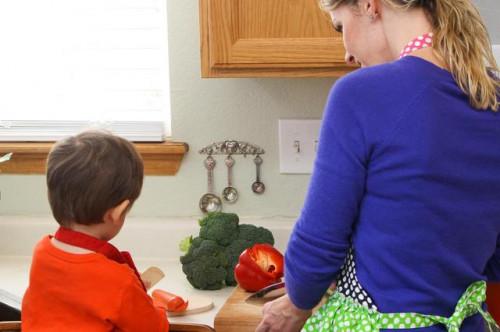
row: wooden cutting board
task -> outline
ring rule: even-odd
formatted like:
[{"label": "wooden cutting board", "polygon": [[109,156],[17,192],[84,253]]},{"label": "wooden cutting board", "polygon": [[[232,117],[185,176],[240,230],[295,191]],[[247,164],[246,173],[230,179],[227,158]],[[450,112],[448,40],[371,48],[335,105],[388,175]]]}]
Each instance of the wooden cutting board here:
[{"label": "wooden cutting board", "polygon": [[186,310],[181,312],[167,312],[167,316],[183,316],[200,313],[210,310],[215,306],[211,298],[203,296],[191,295],[187,300],[189,301],[188,306]]},{"label": "wooden cutting board", "polygon": [[217,332],[254,332],[262,317],[262,306],[258,306],[245,303],[245,299],[253,293],[247,292],[239,287],[236,287],[225,303],[215,317],[214,322],[214,327]]},{"label": "wooden cutting board", "polygon": [[[258,305],[246,303],[245,299],[254,293],[248,292],[239,287],[236,287],[216,316],[214,322],[214,327],[217,332],[255,332],[255,330],[262,318],[262,311],[263,305]],[[312,309],[313,313],[323,305],[327,300],[331,293],[327,293],[316,307]]]}]

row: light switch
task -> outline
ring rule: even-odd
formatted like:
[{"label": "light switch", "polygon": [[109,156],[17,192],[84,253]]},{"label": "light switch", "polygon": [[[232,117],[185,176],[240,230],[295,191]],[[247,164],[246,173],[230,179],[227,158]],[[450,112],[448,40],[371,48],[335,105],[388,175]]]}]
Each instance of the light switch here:
[{"label": "light switch", "polygon": [[493,52],[494,56],[496,59],[497,64],[500,65],[500,44],[495,44],[497,45],[492,45]]},{"label": "light switch", "polygon": [[320,119],[279,119],[279,143],[280,165],[280,173],[289,174],[308,174],[312,173],[313,165],[316,153],[319,137]]}]

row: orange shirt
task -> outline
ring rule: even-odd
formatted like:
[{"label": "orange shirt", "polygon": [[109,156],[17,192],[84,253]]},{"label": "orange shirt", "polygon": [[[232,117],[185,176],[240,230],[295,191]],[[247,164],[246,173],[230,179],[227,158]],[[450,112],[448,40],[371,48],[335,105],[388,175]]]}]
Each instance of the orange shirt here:
[{"label": "orange shirt", "polygon": [[168,331],[169,324],[164,310],[153,306],[152,300],[143,289],[141,284],[137,277],[128,265],[115,262],[98,253],[76,254],[65,252],[52,245],[50,237],[46,236],[35,247],[30,274],[29,286],[24,296],[22,306],[22,332],[38,331],[83,331],[94,332],[107,331],[144,332],[161,332]]}]

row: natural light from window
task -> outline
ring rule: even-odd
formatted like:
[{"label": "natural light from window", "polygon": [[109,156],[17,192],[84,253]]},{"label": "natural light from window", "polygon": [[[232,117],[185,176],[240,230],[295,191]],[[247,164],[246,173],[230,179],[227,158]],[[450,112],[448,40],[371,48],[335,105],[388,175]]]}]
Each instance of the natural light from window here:
[{"label": "natural light from window", "polygon": [[0,43],[2,50],[0,57],[0,140],[53,140],[87,128],[103,128],[137,141],[159,141],[170,134],[170,108],[168,60],[166,0],[13,0],[0,2]]}]

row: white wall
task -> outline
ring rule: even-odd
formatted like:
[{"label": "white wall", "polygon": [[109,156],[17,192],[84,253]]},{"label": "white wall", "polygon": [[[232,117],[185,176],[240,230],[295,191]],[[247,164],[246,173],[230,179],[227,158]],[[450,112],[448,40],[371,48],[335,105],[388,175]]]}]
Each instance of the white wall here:
[{"label": "white wall", "polygon": [[[235,156],[234,185],[242,195],[234,206],[225,205],[225,209],[246,216],[271,216],[275,215],[296,216],[299,212],[310,176],[279,175],[278,149],[278,118],[308,117],[317,118],[321,117],[323,105],[333,79],[200,79],[198,1],[168,1],[169,40],[172,110],[172,131],[174,139],[187,142],[191,147],[177,175],[172,177],[146,177],[142,195],[132,210],[133,215],[148,216],[190,216],[200,214],[197,201],[206,190],[206,171],[203,166],[203,156],[198,154],[198,150],[211,143],[227,139],[236,139],[255,143],[267,151],[263,156],[262,179],[268,190],[261,196],[256,195],[249,189],[255,177],[255,167],[251,157]],[[0,175],[0,214],[29,214],[34,215],[50,213],[46,198],[44,176],[22,176]],[[218,158],[215,181],[216,188],[219,193],[226,184],[226,174],[222,158]]]},{"label": "white wall", "polygon": [[491,40],[493,44],[500,44],[500,1],[496,0],[473,0],[473,2],[478,8],[487,26],[490,36]]},{"label": "white wall", "polygon": [[[255,177],[255,169],[251,158],[236,157],[234,185],[241,194],[240,200],[233,206],[225,205],[225,211],[233,211],[243,216],[296,216],[299,212],[306,192],[309,175],[279,175],[278,140],[278,118],[320,118],[324,102],[333,79],[200,79],[198,7],[198,0],[182,1],[169,0],[168,4],[169,20],[169,37],[172,109],[172,130],[174,139],[188,142],[192,150],[186,155],[179,173],[173,177],[146,177],[142,195],[131,213],[137,216],[191,216],[199,214],[198,199],[206,190],[206,172],[202,165],[203,157],[196,152],[201,148],[213,142],[228,139],[237,139],[255,143],[266,150],[262,172],[262,179],[268,190],[261,196],[254,195],[249,188]],[[24,176],[0,175],[0,215],[46,215],[50,213],[47,203],[43,176]],[[494,43],[500,44],[500,3],[496,0],[476,0],[486,20]],[[216,170],[216,188],[219,193],[225,185],[226,175],[222,158],[218,158],[219,164]]]}]

